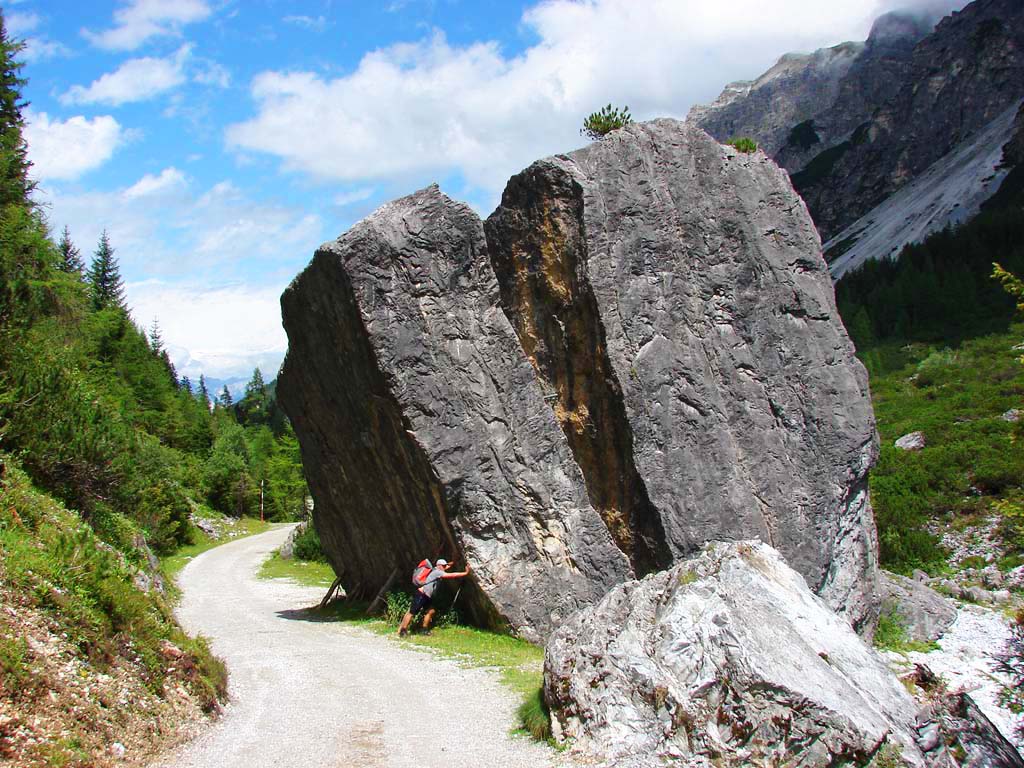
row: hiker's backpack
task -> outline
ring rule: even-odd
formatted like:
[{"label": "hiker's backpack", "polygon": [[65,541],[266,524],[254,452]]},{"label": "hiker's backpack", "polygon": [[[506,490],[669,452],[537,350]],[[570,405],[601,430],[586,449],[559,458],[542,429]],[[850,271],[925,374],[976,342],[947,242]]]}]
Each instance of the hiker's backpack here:
[{"label": "hiker's backpack", "polygon": [[418,588],[424,586],[427,582],[429,575],[433,571],[433,566],[428,559],[423,559],[415,568],[412,579],[413,586]]}]

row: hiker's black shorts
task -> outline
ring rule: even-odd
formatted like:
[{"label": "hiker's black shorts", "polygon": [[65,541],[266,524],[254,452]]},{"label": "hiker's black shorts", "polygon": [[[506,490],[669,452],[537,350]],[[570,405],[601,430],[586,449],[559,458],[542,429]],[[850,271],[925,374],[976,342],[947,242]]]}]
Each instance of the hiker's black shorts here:
[{"label": "hiker's black shorts", "polygon": [[426,595],[422,591],[417,590],[414,595],[411,607],[411,613],[415,615],[421,611],[430,608],[432,602],[432,598]]}]

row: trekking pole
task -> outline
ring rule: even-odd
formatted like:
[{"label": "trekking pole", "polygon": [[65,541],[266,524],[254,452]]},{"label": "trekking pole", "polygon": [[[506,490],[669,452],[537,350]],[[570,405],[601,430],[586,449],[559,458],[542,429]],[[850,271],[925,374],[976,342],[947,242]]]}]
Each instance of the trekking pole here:
[{"label": "trekking pole", "polygon": [[453,600],[451,606],[450,604],[449,612],[453,611],[456,603],[461,593],[462,586],[460,585]]}]

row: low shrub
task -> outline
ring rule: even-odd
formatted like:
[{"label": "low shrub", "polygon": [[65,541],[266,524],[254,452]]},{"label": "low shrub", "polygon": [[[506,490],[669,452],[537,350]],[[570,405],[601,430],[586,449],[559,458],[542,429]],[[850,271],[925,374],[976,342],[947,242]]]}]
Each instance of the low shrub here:
[{"label": "low shrub", "polygon": [[758,143],[751,138],[747,137],[737,137],[728,140],[726,144],[733,147],[742,153],[752,153],[758,150]]},{"label": "low shrub", "polygon": [[386,597],[386,607],[384,618],[387,624],[394,626],[398,626],[406,612],[411,608],[411,596],[403,592],[389,592]]},{"label": "low shrub", "polygon": [[320,540],[318,534],[314,525],[310,522],[300,534],[295,539],[293,552],[295,557],[299,559],[315,562],[327,562],[327,559],[322,549]]},{"label": "low shrub", "polygon": [[543,686],[527,696],[517,709],[517,717],[521,727],[525,731],[538,741],[546,741],[552,736],[550,713],[545,701],[543,693]]}]

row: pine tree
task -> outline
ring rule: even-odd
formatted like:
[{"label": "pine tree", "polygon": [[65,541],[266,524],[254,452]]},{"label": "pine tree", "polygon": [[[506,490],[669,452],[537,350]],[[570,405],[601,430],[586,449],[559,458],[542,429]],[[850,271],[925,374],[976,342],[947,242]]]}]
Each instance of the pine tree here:
[{"label": "pine tree", "polygon": [[189,395],[194,395],[193,386],[189,377],[186,375],[181,377],[179,386],[181,390]]},{"label": "pine tree", "polygon": [[106,229],[102,234],[87,277],[91,289],[93,309],[98,310],[110,307],[126,309],[124,293],[124,287],[117,262]]},{"label": "pine tree", "polygon": [[218,398],[218,402],[222,407],[228,408],[232,406],[233,400],[226,384],[225,384]]},{"label": "pine tree", "polygon": [[203,374],[201,374],[199,380],[197,395],[204,405],[205,407],[209,408],[210,404],[210,394]]},{"label": "pine tree", "polygon": [[78,248],[70,238],[69,228],[65,224],[58,247],[61,257],[59,268],[63,271],[70,274],[83,274],[85,267]]},{"label": "pine tree", "polygon": [[266,396],[266,389],[263,377],[259,367],[255,367],[252,377],[245,390],[245,396],[255,398],[258,402],[262,402]]},{"label": "pine tree", "polygon": [[164,345],[158,319],[154,318],[151,324],[149,332],[149,344],[152,350],[158,355],[164,351]]},{"label": "pine tree", "polygon": [[27,157],[27,145],[23,136],[24,122],[22,111],[28,104],[22,100],[21,90],[27,81],[19,76],[23,64],[14,59],[24,50],[24,43],[13,41],[8,37],[2,14],[0,11],[0,206],[13,203],[23,205],[29,202],[28,197],[34,186],[27,176],[31,164]]}]

